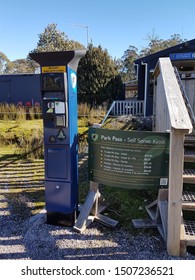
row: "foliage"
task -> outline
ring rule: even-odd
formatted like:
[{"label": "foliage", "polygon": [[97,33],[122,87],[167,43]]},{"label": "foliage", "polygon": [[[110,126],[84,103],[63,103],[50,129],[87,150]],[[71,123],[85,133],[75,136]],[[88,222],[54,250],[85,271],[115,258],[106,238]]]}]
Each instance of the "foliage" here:
[{"label": "foliage", "polygon": [[[79,49],[84,49],[84,46],[78,42],[77,41],[69,40],[67,35],[63,32],[59,31],[57,28],[57,24],[53,23],[52,24],[48,24],[47,26],[42,33],[38,35],[39,39],[37,46],[34,50],[30,51],[30,53],[39,52],[48,52],[61,51]],[[32,60],[31,59],[29,55],[27,59],[34,69],[35,69],[39,67],[39,65]]]},{"label": "foliage", "polygon": [[101,105],[106,101],[116,99],[122,91],[122,80],[120,79],[116,65],[109,55],[107,50],[103,50],[101,46],[94,47],[92,43],[88,46],[88,50],[86,54],[80,61],[78,69],[78,94],[79,102],[87,103],[92,106]]},{"label": "foliage", "polygon": [[121,59],[121,66],[120,66],[122,74],[123,80],[124,81],[134,80],[135,78],[134,60],[138,58],[138,49],[135,47],[130,45],[128,49],[124,52],[124,54]]},{"label": "foliage", "polygon": [[0,52],[0,74],[4,74],[5,72],[5,70],[8,64],[9,66],[10,62],[10,61],[7,57],[3,52]]},{"label": "foliage", "polygon": [[181,39],[181,36],[178,34],[171,35],[171,38],[169,39],[164,40],[159,38],[158,36],[153,33],[152,34],[148,34],[147,37],[148,42],[149,42],[147,47],[142,49],[139,55],[140,57],[142,56],[146,56],[168,48],[176,45],[181,43],[185,41],[186,40]]},{"label": "foliage", "polygon": [[43,33],[39,34],[39,40],[37,44],[37,47],[31,52],[42,52],[51,51],[49,52],[56,51],[60,51],[78,49],[84,49],[84,46],[79,43],[80,42],[69,40],[67,35],[65,33],[58,30],[57,29],[57,24],[53,23],[51,24],[50,24],[44,29]]},{"label": "foliage", "polygon": [[121,75],[124,82],[130,81],[135,79],[135,77],[134,60],[135,60],[141,57],[146,56],[151,54],[162,50],[176,45],[181,43],[185,41],[186,40],[183,40],[179,34],[176,34],[172,35],[170,39],[161,39],[153,32],[152,34],[148,34],[147,36],[148,46],[144,47],[139,53],[138,49],[134,46],[130,45],[128,49],[124,52],[124,54],[121,59],[122,60],[118,60],[118,62],[120,69]]},{"label": "foliage", "polygon": [[11,74],[26,73],[30,73],[34,72],[34,68],[32,66],[29,62],[28,60],[24,59],[18,59],[13,61],[8,64],[7,65],[5,72]]},{"label": "foliage", "polygon": [[24,73],[32,73],[34,70],[26,59],[19,59],[12,61],[10,61],[4,53],[0,52],[0,74],[7,74]]}]

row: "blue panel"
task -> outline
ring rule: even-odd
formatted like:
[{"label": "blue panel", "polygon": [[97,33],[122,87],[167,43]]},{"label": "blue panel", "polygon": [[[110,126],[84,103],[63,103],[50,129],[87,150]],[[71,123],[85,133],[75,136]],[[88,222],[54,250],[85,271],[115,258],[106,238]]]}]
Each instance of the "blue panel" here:
[{"label": "blue panel", "polygon": [[57,147],[53,146],[55,147],[46,148],[46,154],[47,158],[46,162],[47,166],[46,170],[46,177],[49,179],[68,179],[69,176],[68,171],[68,158],[70,161],[69,156],[69,151],[67,151],[66,146],[64,147]]},{"label": "blue panel", "polygon": [[54,182],[46,181],[45,184],[45,188],[46,206],[46,210],[50,212],[59,212],[68,214],[71,213],[76,210],[77,204],[77,196],[75,196],[74,191],[75,191],[71,184],[72,183],[57,182],[59,181]]},{"label": "blue panel", "polygon": [[67,67],[68,87],[68,95],[69,115],[69,129],[70,145],[70,149],[71,165],[70,167],[72,176],[71,177],[74,185],[78,185],[78,124],[77,103],[77,77],[76,72],[71,69],[71,68]]},{"label": "blue panel", "polygon": [[71,69],[68,67],[67,66],[68,76],[68,98],[69,114],[69,118],[70,136],[70,144],[72,144],[78,141],[77,136],[78,138],[78,125],[77,118],[78,120],[77,107],[77,85],[76,78],[77,80],[76,72]]}]

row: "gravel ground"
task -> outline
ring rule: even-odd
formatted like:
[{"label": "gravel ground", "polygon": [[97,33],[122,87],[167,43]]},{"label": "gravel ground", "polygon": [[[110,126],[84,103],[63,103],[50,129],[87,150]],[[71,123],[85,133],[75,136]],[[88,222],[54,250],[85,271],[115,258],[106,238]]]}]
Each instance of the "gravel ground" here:
[{"label": "gravel ground", "polygon": [[[180,258],[172,257],[167,254],[165,243],[157,231],[154,236],[141,233],[135,236],[129,234],[129,232],[123,230],[118,226],[112,230],[96,222],[92,223],[90,227],[82,234],[74,232],[72,228],[56,226],[50,225],[46,223],[46,215],[44,211],[34,216],[25,219],[19,218],[6,197],[6,192],[9,192],[9,187],[2,186],[0,196],[0,259],[27,260],[29,259],[34,260],[103,260],[172,260],[176,259],[195,260],[195,256],[188,253],[185,258]],[[83,181],[87,175],[83,173]],[[84,171],[87,167],[83,164]]]},{"label": "gravel ground", "polygon": [[16,219],[18,217],[2,215],[0,217],[1,230],[0,235],[0,259],[41,260],[125,260],[172,260],[176,259],[195,260],[195,256],[188,253],[185,258],[180,258],[172,257],[167,254],[165,244],[161,237],[157,235],[153,236],[146,234],[138,234],[137,236],[133,236],[126,232],[116,227],[113,231],[95,222],[83,233],[81,234],[74,232],[72,228],[56,226],[50,225],[46,223],[46,216],[44,211],[23,222]]}]

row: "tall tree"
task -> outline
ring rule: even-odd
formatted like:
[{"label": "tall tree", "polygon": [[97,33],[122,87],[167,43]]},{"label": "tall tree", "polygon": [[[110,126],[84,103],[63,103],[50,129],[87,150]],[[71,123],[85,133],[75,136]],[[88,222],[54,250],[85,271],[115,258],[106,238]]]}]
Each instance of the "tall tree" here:
[{"label": "tall tree", "polygon": [[[57,29],[57,24],[53,23],[52,24],[48,24],[47,26],[42,33],[38,35],[39,39],[38,44],[37,42],[37,47],[31,51],[30,52],[30,53],[35,52],[44,52],[49,51],[47,52],[57,51],[61,51],[79,49],[84,49],[85,47],[77,41],[69,40],[67,35],[63,32],[62,32]],[[31,60],[30,56],[28,56],[28,60],[31,65],[34,69],[34,70],[39,67],[38,64]]]},{"label": "tall tree", "polygon": [[161,39],[156,35],[153,33],[147,35],[148,46],[142,49],[140,52],[139,56],[146,56],[153,53],[163,50],[181,43],[185,41],[185,39],[182,39],[180,35],[178,34],[171,35],[171,38],[165,40]]},{"label": "tall tree", "polygon": [[11,63],[9,59],[7,57],[3,52],[0,52],[0,74],[3,74],[7,72],[5,71],[8,64],[9,65]]},{"label": "tall tree", "polygon": [[5,71],[5,73],[11,74],[26,73],[33,73],[34,71],[33,67],[31,65],[27,59],[18,59],[16,60],[15,60],[9,63],[7,63]]},{"label": "tall tree", "polygon": [[79,83],[78,92],[78,97],[80,102],[86,102],[91,105],[98,105],[103,103],[103,102],[111,100],[117,98],[117,96],[121,94],[123,88],[123,84],[121,80],[118,76],[118,71],[115,63],[108,54],[107,50],[103,50],[101,46],[95,47],[91,43],[85,56],[80,61],[78,69],[78,85]]},{"label": "tall tree", "polygon": [[139,53],[137,48],[133,46],[129,46],[129,48],[125,51],[123,56],[120,61],[120,73],[122,77],[124,82],[133,80],[135,79],[134,64],[134,60],[141,57],[146,56],[151,54],[176,45],[186,41],[185,39],[183,40],[179,34],[177,34],[171,35],[171,38],[165,40],[161,39],[153,32],[152,33],[147,35],[148,46],[144,47]]},{"label": "tall tree", "polygon": [[138,49],[134,46],[130,45],[128,49],[124,52],[124,54],[121,59],[121,74],[124,82],[126,82],[130,80],[134,80],[135,78],[134,60],[138,58]]},{"label": "tall tree", "polygon": [[[117,68],[115,63],[108,54],[107,50],[103,50],[101,46],[95,48],[91,43],[84,58],[80,59],[78,70],[78,95],[79,101],[84,102],[91,104],[101,104],[105,101],[109,99],[115,98],[121,92],[122,82],[118,76]],[[58,51],[70,50],[79,49],[84,49],[84,46],[78,42],[74,41],[68,39],[67,35],[63,32],[59,31],[56,24],[49,24],[45,29],[43,33],[39,34],[39,40],[36,48],[31,52]],[[33,61],[34,67],[37,67],[35,63]]]},{"label": "tall tree", "polygon": [[32,52],[59,51],[69,50],[78,49],[84,49],[84,46],[79,43],[79,42],[71,40],[69,40],[67,35],[63,32],[59,31],[57,28],[57,24],[53,23],[51,24],[50,24],[44,29],[43,33],[39,34],[39,40],[37,44],[37,46]]}]

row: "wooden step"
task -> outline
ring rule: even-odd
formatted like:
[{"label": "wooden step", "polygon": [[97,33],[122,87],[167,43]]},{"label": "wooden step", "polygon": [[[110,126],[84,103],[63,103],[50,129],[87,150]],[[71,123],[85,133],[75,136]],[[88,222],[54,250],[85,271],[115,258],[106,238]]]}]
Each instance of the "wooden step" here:
[{"label": "wooden step", "polygon": [[183,176],[183,183],[195,184],[195,170],[193,169],[184,169]]},{"label": "wooden step", "polygon": [[195,135],[186,135],[185,138],[184,145],[187,146],[194,146],[195,148]]},{"label": "wooden step", "polygon": [[195,192],[193,192],[185,191],[184,193],[183,191],[182,200],[182,209],[185,210],[191,211],[195,211]]},{"label": "wooden step", "polygon": [[195,149],[189,148],[190,147],[186,148],[185,146],[184,151],[184,161],[187,162],[195,162]]},{"label": "wooden step", "polygon": [[187,246],[195,246],[195,221],[191,221],[185,220],[182,222],[184,223],[185,233],[185,239],[187,243]]}]

